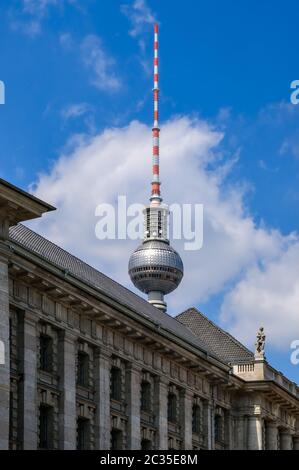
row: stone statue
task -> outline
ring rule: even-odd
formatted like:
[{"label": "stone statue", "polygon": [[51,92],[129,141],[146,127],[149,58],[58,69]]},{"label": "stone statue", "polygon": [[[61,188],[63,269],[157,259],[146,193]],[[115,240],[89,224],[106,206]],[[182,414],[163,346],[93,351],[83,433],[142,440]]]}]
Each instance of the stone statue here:
[{"label": "stone statue", "polygon": [[256,336],[256,340],[255,347],[256,347],[255,352],[255,358],[265,358],[265,344],[266,336],[264,332],[264,328],[262,327],[260,327],[258,331]]}]

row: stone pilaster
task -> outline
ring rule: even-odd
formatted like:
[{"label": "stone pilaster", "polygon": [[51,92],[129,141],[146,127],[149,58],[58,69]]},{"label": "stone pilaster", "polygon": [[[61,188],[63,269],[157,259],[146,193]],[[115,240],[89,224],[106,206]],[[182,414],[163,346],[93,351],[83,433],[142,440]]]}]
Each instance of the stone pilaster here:
[{"label": "stone pilaster", "polygon": [[97,408],[96,411],[96,431],[95,448],[98,450],[110,450],[111,430],[110,399],[110,380],[111,356],[109,352],[103,349],[99,349],[95,355],[95,363],[96,371],[95,375],[96,395]]},{"label": "stone pilaster", "polygon": [[155,406],[156,426],[158,430],[157,443],[157,448],[160,450],[168,450],[168,418],[167,414],[168,388],[169,383],[167,379],[163,377],[157,377],[155,381]]},{"label": "stone pilaster", "polygon": [[205,401],[204,412],[204,419],[206,432],[207,440],[207,447],[210,451],[211,450],[215,448],[215,444],[214,423],[214,408],[213,404],[209,401]]},{"label": "stone pilaster", "polygon": [[76,449],[76,337],[71,333],[67,331],[62,331],[59,335],[59,356],[61,359],[58,366],[59,370],[60,383],[59,384],[61,392],[60,402],[59,423],[59,449],[72,450]]},{"label": "stone pilaster", "polygon": [[126,369],[126,389],[128,418],[127,437],[127,445],[128,449],[132,450],[136,450],[140,449],[141,445],[140,415],[140,397],[141,375],[141,369],[133,364],[129,364]]},{"label": "stone pilaster", "polygon": [[247,418],[243,416],[237,416],[235,419],[234,441],[234,449],[237,450],[245,450],[246,448],[246,442],[245,432],[247,425]]},{"label": "stone pilaster", "polygon": [[225,448],[228,449],[233,449],[234,444],[232,428],[233,426],[231,412],[230,410],[226,410],[224,416],[225,424],[224,422],[225,427],[224,431],[225,433],[225,437],[224,435],[225,441]]},{"label": "stone pilaster", "polygon": [[6,450],[9,446],[9,414],[10,392],[10,360],[9,353],[10,349],[9,326],[9,296],[8,273],[8,268],[7,261],[0,256],[0,350],[1,354],[0,371],[0,423],[1,421],[0,430],[0,450]]},{"label": "stone pilaster", "polygon": [[188,390],[182,390],[180,394],[180,417],[182,433],[182,448],[185,450],[192,450],[192,417],[193,397],[193,393]]},{"label": "stone pilaster", "polygon": [[282,430],[280,434],[280,450],[292,450],[292,434],[287,430]]},{"label": "stone pilaster", "polygon": [[38,317],[33,313],[24,310],[24,314],[20,322],[20,328],[19,332],[20,346],[19,356],[20,364],[20,372],[22,375],[22,382],[20,382],[20,411],[19,415],[20,419],[20,433],[19,438],[22,444],[24,450],[32,450],[37,449],[37,361],[37,327]]},{"label": "stone pilaster", "polygon": [[263,437],[262,424],[262,420],[260,416],[249,416],[248,419],[248,424],[247,433],[248,431],[247,440],[247,449],[250,450],[262,450],[263,448]]},{"label": "stone pilaster", "polygon": [[268,422],[266,425],[266,449],[269,450],[277,450],[278,448],[278,431],[277,424],[274,422]]}]

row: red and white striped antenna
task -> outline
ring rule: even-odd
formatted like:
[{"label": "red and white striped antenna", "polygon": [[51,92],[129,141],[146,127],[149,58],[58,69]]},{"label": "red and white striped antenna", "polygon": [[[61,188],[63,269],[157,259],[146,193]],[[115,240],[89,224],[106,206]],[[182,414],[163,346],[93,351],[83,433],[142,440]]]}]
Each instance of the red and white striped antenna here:
[{"label": "red and white striped antenna", "polygon": [[160,180],[159,175],[160,171],[159,164],[159,137],[160,133],[159,124],[159,114],[158,110],[159,94],[159,88],[158,83],[159,79],[158,64],[159,59],[158,56],[158,24],[154,24],[154,85],[153,89],[154,107],[154,122],[152,131],[153,143],[153,158],[152,167],[153,177],[152,182],[151,201],[161,202],[162,200],[160,193]]}]

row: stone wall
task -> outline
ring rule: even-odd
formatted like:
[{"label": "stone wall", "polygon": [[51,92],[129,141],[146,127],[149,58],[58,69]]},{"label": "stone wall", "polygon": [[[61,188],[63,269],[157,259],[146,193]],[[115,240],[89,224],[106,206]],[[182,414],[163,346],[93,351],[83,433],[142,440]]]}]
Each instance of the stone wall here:
[{"label": "stone wall", "polygon": [[[4,417],[2,432],[2,448],[23,449],[37,449],[45,442],[41,437],[47,411],[51,419],[50,449],[75,449],[83,446],[89,449],[108,449],[112,446],[125,449],[151,448],[156,449],[228,449],[297,448],[299,439],[296,418],[299,407],[294,397],[282,396],[280,402],[275,389],[263,390],[246,389],[250,384],[201,357],[140,324],[124,316],[120,311],[94,299],[44,271],[28,264],[22,265],[19,258],[16,263],[11,263],[9,272],[3,267],[4,279],[9,280],[9,292],[4,290],[2,317],[10,329],[10,345],[6,338],[8,362],[2,380],[9,383],[1,389],[1,412]],[[52,370],[41,370],[40,336],[45,336],[51,340],[52,354]],[[79,353],[88,357],[87,381],[84,385],[78,383]],[[120,370],[120,393],[117,399],[111,397],[111,368]],[[141,410],[141,388],[143,381],[150,385],[149,409]],[[169,419],[169,396],[175,396],[175,419]],[[195,426],[194,407],[199,409]]]}]

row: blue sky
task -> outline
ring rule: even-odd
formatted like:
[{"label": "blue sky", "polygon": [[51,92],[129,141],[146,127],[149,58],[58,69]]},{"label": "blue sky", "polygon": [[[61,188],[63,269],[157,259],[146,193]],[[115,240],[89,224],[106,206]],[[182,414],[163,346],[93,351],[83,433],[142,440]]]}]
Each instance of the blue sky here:
[{"label": "blue sky", "polygon": [[[204,167],[205,178],[229,163],[233,167],[217,187],[220,197],[231,203],[231,190],[242,198],[242,224],[247,217],[256,227],[255,233],[264,230],[273,241],[273,231],[279,232],[280,246],[270,260],[260,250],[254,259],[245,262],[216,286],[208,286],[203,296],[192,301],[214,320],[224,322],[225,308],[235,309],[235,299],[245,281],[250,283],[250,275],[262,275],[269,280],[272,262],[282,267],[282,257],[288,254],[289,243],[297,244],[299,212],[299,108],[290,103],[290,82],[299,78],[298,61],[298,2],[294,0],[278,1],[262,0],[218,0],[212,1],[186,0],[183,4],[177,0],[120,1],[102,0],[21,0],[2,2],[0,6],[0,78],[6,84],[6,104],[0,107],[1,141],[0,149],[1,177],[27,189],[34,182],[45,199],[51,199],[51,191],[46,189],[40,174],[53,176],[53,169],[63,155],[72,155],[107,129],[122,129],[135,120],[150,127],[152,118],[151,75],[152,45],[152,22],[156,18],[160,25],[161,121],[166,123],[186,116],[204,123],[210,131],[222,133],[222,139],[215,148],[214,157]],[[289,336],[285,335],[284,345],[279,340],[269,343],[269,356],[276,366],[298,381],[298,366],[290,365]],[[52,238],[91,262],[93,251],[88,253],[68,239],[58,236],[58,219],[53,219]],[[109,264],[97,260],[95,264],[124,283],[129,282]],[[292,315],[290,325],[295,339],[299,337],[299,328]],[[165,189],[175,183],[167,179],[167,169],[161,162]],[[290,290],[297,296],[297,281],[292,273]],[[227,327],[234,333],[240,333],[240,325],[236,330],[234,317]],[[284,301],[283,292],[272,308],[279,310]],[[53,202],[59,207],[63,195],[56,193]],[[288,300],[293,309],[294,296]],[[144,199],[149,194],[145,186]]]}]

